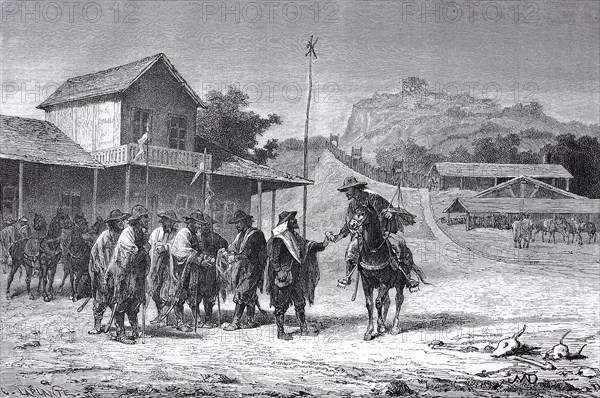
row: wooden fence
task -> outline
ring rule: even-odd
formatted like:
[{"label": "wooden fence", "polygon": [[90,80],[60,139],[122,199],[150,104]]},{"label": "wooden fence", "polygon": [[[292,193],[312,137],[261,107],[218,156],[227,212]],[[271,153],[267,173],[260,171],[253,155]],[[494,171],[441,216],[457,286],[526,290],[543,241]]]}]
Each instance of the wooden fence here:
[{"label": "wooden fence", "polygon": [[390,169],[385,169],[380,167],[376,167],[366,162],[362,158],[362,148],[352,148],[350,153],[347,153],[338,147],[339,135],[331,135],[328,146],[329,151],[341,162],[356,172],[369,178],[374,180],[392,185],[397,185],[405,187],[418,188],[427,187],[427,182],[426,173],[421,171],[405,170],[404,161],[394,162],[394,166]]}]

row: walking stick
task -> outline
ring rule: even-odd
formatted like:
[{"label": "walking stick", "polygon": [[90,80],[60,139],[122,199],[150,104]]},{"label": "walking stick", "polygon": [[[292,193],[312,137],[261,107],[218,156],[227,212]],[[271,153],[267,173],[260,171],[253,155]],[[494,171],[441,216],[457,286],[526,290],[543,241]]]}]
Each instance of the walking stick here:
[{"label": "walking stick", "polygon": [[85,301],[77,308],[77,312],[82,312],[91,299],[91,297],[87,297]]}]

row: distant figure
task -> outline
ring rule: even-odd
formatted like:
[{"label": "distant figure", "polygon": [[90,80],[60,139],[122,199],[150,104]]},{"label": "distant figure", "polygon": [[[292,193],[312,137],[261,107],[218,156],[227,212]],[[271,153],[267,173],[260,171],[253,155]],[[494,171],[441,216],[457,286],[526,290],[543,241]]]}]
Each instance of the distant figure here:
[{"label": "distant figure", "polygon": [[18,230],[16,225],[16,221],[9,215],[5,220],[6,225],[0,232],[0,263],[3,273],[6,274],[10,268],[11,262],[12,261],[9,252],[10,247],[16,242],[19,236]]}]

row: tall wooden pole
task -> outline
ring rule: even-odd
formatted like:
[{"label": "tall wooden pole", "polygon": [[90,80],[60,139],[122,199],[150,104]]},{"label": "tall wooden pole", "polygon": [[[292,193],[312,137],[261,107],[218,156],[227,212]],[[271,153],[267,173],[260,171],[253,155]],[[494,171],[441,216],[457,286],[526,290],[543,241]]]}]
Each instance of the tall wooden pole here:
[{"label": "tall wooden pole", "polygon": [[23,161],[19,161],[19,166],[18,187],[18,216],[19,220],[24,215],[23,202],[24,195],[23,188],[24,167],[24,163]]},{"label": "tall wooden pole", "polygon": [[[309,121],[309,116],[312,91],[312,57],[317,58],[314,48],[318,40],[317,38],[313,44],[313,37],[312,35],[307,45],[308,51],[305,55],[309,57],[309,82],[307,106],[305,125],[304,144],[304,162],[303,175],[304,179],[308,179],[308,143]],[[304,238],[306,238],[307,203],[307,185],[303,185],[303,218],[302,233]]]},{"label": "tall wooden pole", "polygon": [[98,175],[99,171],[96,167],[93,171],[93,182],[92,203],[92,221],[95,222],[97,215],[97,199]]}]

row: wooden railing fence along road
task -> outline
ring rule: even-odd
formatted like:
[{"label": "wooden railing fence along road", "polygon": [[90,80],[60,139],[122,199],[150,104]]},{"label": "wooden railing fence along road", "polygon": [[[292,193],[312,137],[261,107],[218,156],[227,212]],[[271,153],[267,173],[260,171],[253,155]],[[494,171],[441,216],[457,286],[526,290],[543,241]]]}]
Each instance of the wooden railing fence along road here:
[{"label": "wooden railing fence along road", "polygon": [[395,161],[393,167],[389,169],[374,166],[364,161],[362,157],[362,147],[358,148],[352,147],[350,153],[345,152],[344,150],[338,147],[339,141],[339,135],[330,135],[328,149],[336,158],[354,171],[371,179],[392,185],[414,188],[422,188],[427,187],[426,170],[414,170],[406,169],[404,161]]}]

